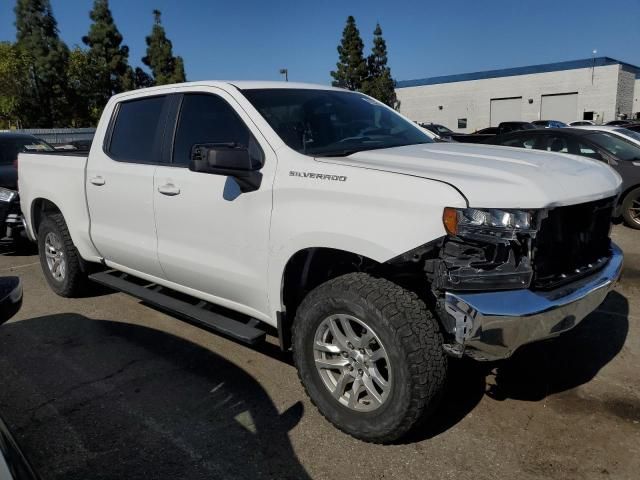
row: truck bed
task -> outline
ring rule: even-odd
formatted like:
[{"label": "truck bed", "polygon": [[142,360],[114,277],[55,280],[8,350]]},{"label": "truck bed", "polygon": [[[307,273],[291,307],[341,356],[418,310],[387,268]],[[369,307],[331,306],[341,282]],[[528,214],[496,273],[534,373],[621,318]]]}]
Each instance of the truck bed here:
[{"label": "truck bed", "polygon": [[[29,236],[34,239],[36,235],[33,223],[37,210],[42,208],[45,203],[47,208],[55,207],[63,214],[68,226],[73,241],[83,258],[90,260],[99,258],[89,237],[90,221],[86,198],[85,175],[87,161],[88,157],[87,152],[72,152],[61,151],[42,153],[20,153],[18,157],[18,187],[20,194],[21,206],[25,219]],[[43,202],[38,199],[48,199]]]}]

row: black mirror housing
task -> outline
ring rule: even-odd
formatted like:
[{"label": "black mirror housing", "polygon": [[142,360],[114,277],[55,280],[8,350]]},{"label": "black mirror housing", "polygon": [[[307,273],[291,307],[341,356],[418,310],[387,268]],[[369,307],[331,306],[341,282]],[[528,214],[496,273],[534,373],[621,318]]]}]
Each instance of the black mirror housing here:
[{"label": "black mirror housing", "polygon": [[258,171],[262,166],[262,162],[250,153],[249,149],[235,144],[197,144],[192,147],[189,169],[194,172],[214,174],[233,177],[237,180],[242,192],[247,192],[257,190],[261,184],[262,174]]}]

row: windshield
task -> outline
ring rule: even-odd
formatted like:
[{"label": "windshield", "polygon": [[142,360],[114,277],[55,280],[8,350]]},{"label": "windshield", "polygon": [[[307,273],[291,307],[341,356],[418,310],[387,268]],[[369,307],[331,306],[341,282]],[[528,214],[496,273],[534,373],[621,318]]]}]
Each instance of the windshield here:
[{"label": "windshield", "polygon": [[627,161],[636,160],[640,160],[640,147],[630,141],[628,141],[615,135],[602,132],[598,132],[589,135],[586,137],[620,160]]},{"label": "windshield", "polygon": [[19,137],[17,138],[10,138],[4,139],[0,138],[0,164],[11,164],[16,161],[19,152],[54,151],[54,148],[47,143],[34,137]]},{"label": "windshield", "polygon": [[636,131],[630,130],[626,128],[620,128],[613,131],[615,132],[628,137],[636,141],[640,142],[640,134]]},{"label": "windshield", "polygon": [[416,126],[380,103],[359,93],[329,90],[299,89],[255,89],[242,92],[287,145],[300,153],[316,156],[345,156],[360,151],[434,142],[430,137]]}]

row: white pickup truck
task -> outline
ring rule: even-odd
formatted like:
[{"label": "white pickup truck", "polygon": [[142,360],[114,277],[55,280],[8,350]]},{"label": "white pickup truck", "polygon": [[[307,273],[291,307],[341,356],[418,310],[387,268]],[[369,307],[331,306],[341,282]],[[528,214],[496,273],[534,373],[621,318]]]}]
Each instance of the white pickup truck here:
[{"label": "white pickup truck", "polygon": [[320,412],[343,431],[363,440],[382,443],[397,440],[434,408],[446,383],[448,358],[466,355],[478,360],[505,359],[523,344],[550,338],[573,328],[602,302],[620,275],[623,254],[609,239],[612,212],[622,180],[604,163],[574,156],[514,148],[433,142],[420,128],[396,112],[362,94],[315,85],[271,82],[198,82],[139,90],[114,96],[105,108],[88,157],[63,154],[21,154],[19,158],[19,191],[28,234],[38,241],[43,272],[51,288],[62,297],[78,295],[89,278],[133,295],[206,328],[251,344],[264,339],[266,331],[277,331],[282,349],[291,348],[301,381]]}]

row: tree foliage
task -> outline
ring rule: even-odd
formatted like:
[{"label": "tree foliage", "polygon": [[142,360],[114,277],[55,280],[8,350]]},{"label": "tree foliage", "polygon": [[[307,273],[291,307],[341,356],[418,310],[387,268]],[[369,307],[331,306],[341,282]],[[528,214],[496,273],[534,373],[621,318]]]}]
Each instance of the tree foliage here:
[{"label": "tree foliage", "polygon": [[392,77],[390,69],[387,64],[388,63],[386,42],[382,36],[382,30],[378,22],[374,31],[374,35],[372,52],[367,59],[368,74],[366,79],[363,83],[362,91],[391,107],[398,108],[399,104],[395,92],[395,82]]},{"label": "tree foliage", "polygon": [[24,95],[19,101],[23,123],[30,127],[67,126],[69,117],[69,104],[67,98],[67,69],[69,50],[59,37],[56,20],[53,15],[49,0],[18,0],[15,7],[17,36],[16,47],[27,62],[27,76]]},{"label": "tree foliage", "polygon": [[12,44],[8,42],[0,42],[0,128],[21,127],[23,123],[20,106],[22,98],[26,95],[26,88],[28,81],[27,75],[29,60],[22,50],[20,50]]},{"label": "tree foliage", "polygon": [[142,59],[143,63],[151,69],[155,84],[160,85],[183,82],[186,81],[184,69],[184,64],[182,58],[173,56],[172,43],[167,37],[165,30],[161,22],[161,12],[155,9],[153,13],[155,21],[152,30],[151,35],[146,37],[147,49],[147,55]]},{"label": "tree foliage", "polygon": [[354,16],[348,16],[346,24],[343,33],[341,43],[337,48],[339,56],[339,61],[336,65],[336,70],[330,73],[333,78],[332,85],[338,87],[345,88],[351,90],[361,90],[367,77],[367,63],[364,58],[363,53],[364,45],[355,21]]},{"label": "tree foliage", "polygon": [[95,0],[90,15],[92,22],[88,34],[82,38],[83,43],[88,46],[87,59],[87,79],[92,86],[90,93],[90,106],[93,111],[101,111],[112,95],[134,88],[133,79],[133,72],[128,63],[129,48],[122,44],[123,38],[116,26],[107,0]]}]

